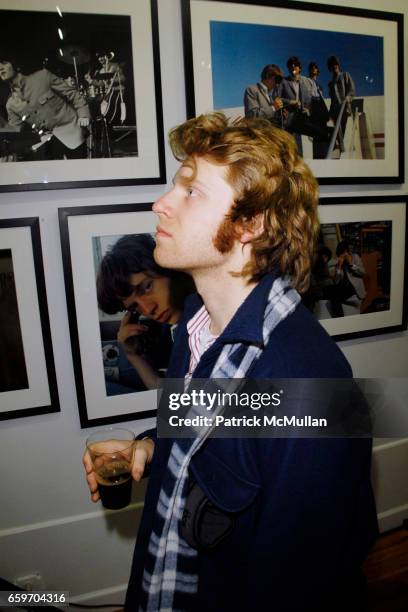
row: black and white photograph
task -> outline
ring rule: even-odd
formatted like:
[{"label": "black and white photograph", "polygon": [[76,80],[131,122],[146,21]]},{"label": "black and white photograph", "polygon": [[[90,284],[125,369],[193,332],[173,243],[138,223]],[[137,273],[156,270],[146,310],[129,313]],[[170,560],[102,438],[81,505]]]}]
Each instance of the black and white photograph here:
[{"label": "black and white photograph", "polygon": [[320,200],[320,233],[315,252],[310,288],[303,297],[303,302],[331,335],[339,339],[385,333],[406,328],[406,249],[405,238],[406,216],[406,198],[387,197],[339,198],[325,198]]},{"label": "black and white photograph", "polygon": [[297,2],[263,2],[261,7],[254,2],[209,2],[201,0],[183,0],[184,51],[187,69],[186,90],[188,114],[192,116],[213,110],[220,111],[231,118],[246,116],[262,118],[293,135],[299,151],[322,184],[349,183],[403,182],[403,85],[401,40],[402,34],[402,16],[384,12],[380,16],[372,11],[341,7],[303,6]]},{"label": "black and white photograph", "polygon": [[[1,23],[2,55],[0,59],[0,158],[22,189],[31,176],[47,188],[67,176],[75,180],[75,170],[79,170],[77,180],[112,180],[144,178],[157,183],[163,174],[160,157],[161,133],[160,82],[154,79],[160,75],[157,61],[157,39],[153,41],[153,29],[156,24],[155,1],[143,0],[135,5],[125,0],[115,3],[105,1],[98,3],[98,9],[90,2],[73,2],[66,8],[53,5],[47,0],[37,3],[28,0],[0,10]],[[155,162],[148,171],[147,161]],[[144,23],[143,35],[140,30],[140,23]],[[152,130],[148,137],[146,127]],[[99,172],[104,166],[108,172]]]},{"label": "black and white photograph", "polygon": [[[1,35],[5,56],[0,65],[2,123],[24,135],[25,146],[19,146],[24,140],[16,139],[7,146],[6,140],[2,141],[2,158],[9,157],[11,161],[31,161],[104,157],[137,156],[137,129],[135,113],[130,17],[71,13],[61,19],[58,12],[18,11],[3,11],[2,20],[8,26],[6,36]],[[16,38],[15,31],[20,31],[21,39],[25,41],[24,49]],[[135,127],[126,134],[121,128],[129,124]]]},{"label": "black and white photograph", "polygon": [[34,217],[0,220],[0,335],[1,339],[0,372],[0,420],[12,419],[50,413],[59,411],[59,403],[49,319],[42,256],[39,223],[39,219]]},{"label": "black and white photograph", "polygon": [[76,387],[81,427],[88,427],[148,417],[156,414],[157,390],[167,368],[175,328],[182,313],[185,299],[193,290],[192,282],[186,275],[161,268],[154,261],[153,256],[157,218],[151,210],[152,203],[97,206],[84,206],[59,209],[59,218],[67,304]]}]

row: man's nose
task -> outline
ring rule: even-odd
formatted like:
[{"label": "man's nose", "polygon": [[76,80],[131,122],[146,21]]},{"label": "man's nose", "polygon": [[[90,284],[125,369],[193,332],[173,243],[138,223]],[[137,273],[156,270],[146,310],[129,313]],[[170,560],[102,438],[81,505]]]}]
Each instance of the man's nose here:
[{"label": "man's nose", "polygon": [[173,204],[171,195],[173,190],[170,190],[158,199],[153,205],[152,209],[155,213],[160,215],[171,216],[173,209]]},{"label": "man's nose", "polygon": [[153,316],[156,310],[157,306],[155,302],[149,299],[143,298],[144,297],[137,299],[137,308],[140,314],[144,316],[151,317]]}]

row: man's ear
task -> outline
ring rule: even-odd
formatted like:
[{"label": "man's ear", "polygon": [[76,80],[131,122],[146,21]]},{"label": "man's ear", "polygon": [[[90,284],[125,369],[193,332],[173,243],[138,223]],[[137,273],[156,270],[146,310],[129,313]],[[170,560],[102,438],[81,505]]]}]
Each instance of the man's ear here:
[{"label": "man's ear", "polygon": [[242,245],[248,244],[257,238],[263,233],[264,229],[264,220],[262,214],[258,214],[250,220],[243,220],[241,228],[239,234],[239,240]]}]

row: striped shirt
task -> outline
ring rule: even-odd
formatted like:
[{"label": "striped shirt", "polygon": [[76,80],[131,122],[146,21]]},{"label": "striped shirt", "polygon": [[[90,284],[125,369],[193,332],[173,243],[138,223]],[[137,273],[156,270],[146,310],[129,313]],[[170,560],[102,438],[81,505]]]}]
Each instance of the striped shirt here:
[{"label": "striped shirt", "polygon": [[191,319],[187,322],[187,329],[189,336],[189,346],[191,354],[189,368],[187,373],[185,376],[185,381],[186,387],[189,383],[193,373],[202,355],[215,341],[218,338],[210,333],[210,316],[204,304]]}]

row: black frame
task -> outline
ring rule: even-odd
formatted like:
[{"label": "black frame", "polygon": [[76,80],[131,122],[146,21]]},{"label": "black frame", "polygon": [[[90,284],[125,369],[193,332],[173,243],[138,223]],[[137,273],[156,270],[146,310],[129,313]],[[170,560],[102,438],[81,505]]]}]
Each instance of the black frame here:
[{"label": "black frame", "polygon": [[[403,14],[388,12],[311,3],[307,2],[294,2],[290,0],[221,0],[226,4],[245,4],[314,12],[393,21],[397,22],[397,33],[398,39],[397,43],[398,65],[397,69],[398,87],[398,173],[394,176],[338,177],[317,177],[321,185],[346,184],[386,184],[403,183],[405,179],[404,128],[404,55],[403,51],[404,37],[404,27]],[[193,49],[191,21],[191,3],[195,0],[181,0],[182,6],[182,20],[186,102],[187,118],[196,117],[195,98]],[[207,0],[210,5],[212,0]]]},{"label": "black frame", "polygon": [[404,279],[402,291],[402,319],[400,324],[355,332],[330,335],[334,340],[338,342],[346,340],[369,337],[373,336],[406,331],[408,324],[408,242],[408,195],[400,196],[377,196],[345,197],[338,196],[336,197],[324,197],[319,200],[319,205],[338,205],[338,206],[350,204],[380,204],[405,203],[405,227],[404,231],[405,243],[405,249],[403,257],[404,263]]},{"label": "black frame", "polygon": [[[166,176],[162,106],[161,72],[160,63],[160,55],[157,0],[150,0],[150,7],[152,30],[152,43],[154,75],[155,103],[155,110],[157,133],[157,144],[159,175],[156,177],[136,178],[118,179],[78,180],[53,182],[43,182],[20,184],[0,185],[0,192],[31,191],[58,189],[66,189],[108,186],[137,185],[166,184]],[[16,162],[20,164],[29,163],[31,162]]]},{"label": "black frame", "polygon": [[151,211],[153,203],[142,203],[138,204],[127,204],[72,207],[58,209],[63,265],[71,344],[78,405],[81,428],[86,428],[148,418],[156,416],[156,408],[135,413],[122,414],[90,419],[88,415],[80,347],[80,342],[78,328],[78,323],[75,299],[74,281],[71,258],[71,247],[69,237],[69,218],[73,216],[117,214],[131,212],[142,212]]},{"label": "black frame", "polygon": [[46,367],[51,404],[49,405],[32,408],[26,408],[4,412],[0,412],[0,421],[18,418],[34,416],[51,413],[60,412],[59,398],[55,368],[51,335],[48,310],[41,243],[40,228],[39,217],[0,219],[0,230],[9,228],[26,227],[30,228],[32,247],[33,260],[35,272],[35,277],[37,289],[37,296],[41,325]]}]

